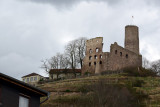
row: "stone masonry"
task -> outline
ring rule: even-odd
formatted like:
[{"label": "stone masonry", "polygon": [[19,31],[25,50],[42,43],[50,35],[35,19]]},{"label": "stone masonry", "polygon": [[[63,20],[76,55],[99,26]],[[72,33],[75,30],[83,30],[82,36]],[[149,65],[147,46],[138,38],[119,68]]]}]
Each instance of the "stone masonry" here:
[{"label": "stone masonry", "polygon": [[139,34],[138,27],[133,25],[127,25],[125,28],[125,39],[124,48],[118,45],[116,42],[110,46],[110,52],[104,52],[102,51],[103,47],[103,37],[97,37],[86,41],[86,55],[84,59],[83,60],[82,74],[86,73],[84,72],[89,72],[93,74],[97,74],[102,72],[105,71],[111,71],[122,70],[123,68],[130,67],[138,67],[142,66],[142,55],[140,55],[139,50]]}]

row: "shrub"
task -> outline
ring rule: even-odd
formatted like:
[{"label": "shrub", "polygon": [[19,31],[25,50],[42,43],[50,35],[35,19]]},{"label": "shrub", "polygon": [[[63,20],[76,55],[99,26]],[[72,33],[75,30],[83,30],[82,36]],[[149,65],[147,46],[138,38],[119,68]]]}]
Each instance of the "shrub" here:
[{"label": "shrub", "polygon": [[91,73],[87,71],[87,72],[84,73],[85,76],[89,76]]},{"label": "shrub", "polygon": [[146,83],[142,80],[134,80],[136,81],[132,81],[132,87],[142,87],[142,84]]},{"label": "shrub", "polygon": [[101,72],[101,75],[106,75],[111,74],[115,71],[108,71],[110,70]]},{"label": "shrub", "polygon": [[71,92],[68,88],[65,92]]},{"label": "shrub", "polygon": [[127,73],[127,76],[131,76],[142,77],[152,76],[156,76],[156,73],[149,69],[146,69],[142,67],[137,68],[139,67],[128,67],[130,68],[125,68],[124,71],[124,73]]}]

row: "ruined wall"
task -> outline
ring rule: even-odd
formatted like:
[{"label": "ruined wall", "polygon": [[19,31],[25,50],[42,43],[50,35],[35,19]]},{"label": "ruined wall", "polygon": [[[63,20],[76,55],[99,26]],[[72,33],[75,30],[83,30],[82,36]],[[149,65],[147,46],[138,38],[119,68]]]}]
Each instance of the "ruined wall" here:
[{"label": "ruined wall", "polygon": [[103,51],[102,53],[103,46],[103,42],[102,44],[103,40],[103,37],[96,37],[98,38],[94,38],[86,41],[86,55],[83,61],[84,61],[83,67],[82,69],[82,73],[84,72],[99,73],[101,71],[103,62]]},{"label": "ruined wall", "polygon": [[109,61],[108,65],[109,63],[108,67],[109,66],[108,70],[114,70],[112,71],[116,70],[120,70],[126,67],[131,67],[131,66],[133,67],[142,66],[142,56],[131,51],[120,46],[116,43],[112,44],[111,43],[110,52],[109,60],[108,63]]},{"label": "ruined wall", "polygon": [[94,74],[109,70],[113,71],[118,70],[120,70],[126,67],[135,67],[142,66],[142,55],[139,54],[139,40],[138,27],[136,26],[130,25],[125,27],[125,48],[122,47],[117,44],[116,42],[110,46],[110,52],[104,52],[102,51],[103,47],[103,37],[97,37],[86,41],[86,55],[84,59],[83,60],[82,74],[86,73],[84,72],[89,72]]}]

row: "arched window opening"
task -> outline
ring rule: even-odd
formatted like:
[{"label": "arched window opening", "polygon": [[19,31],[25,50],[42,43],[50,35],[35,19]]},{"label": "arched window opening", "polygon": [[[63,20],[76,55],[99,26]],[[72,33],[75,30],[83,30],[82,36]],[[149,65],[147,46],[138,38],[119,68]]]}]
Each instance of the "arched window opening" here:
[{"label": "arched window opening", "polygon": [[91,66],[91,62],[89,62],[89,66]]},{"label": "arched window opening", "polygon": [[97,55],[95,55],[94,58],[97,59]]},{"label": "arched window opening", "polygon": [[122,56],[122,52],[120,52],[120,56]]},{"label": "arched window opening", "polygon": [[102,55],[100,55],[100,59],[102,59]]},{"label": "arched window opening", "polygon": [[93,59],[92,58],[92,56],[89,56],[89,60]]},{"label": "arched window opening", "polygon": [[94,62],[94,65],[96,65],[96,62]]},{"label": "arched window opening", "polygon": [[96,48],[96,52],[99,52],[99,50],[100,49]]},{"label": "arched window opening", "polygon": [[128,54],[126,54],[126,58],[128,59]]},{"label": "arched window opening", "polygon": [[100,64],[102,64],[102,61],[100,61]]},{"label": "arched window opening", "polygon": [[91,50],[90,48],[89,53],[92,53],[92,49]]},{"label": "arched window opening", "polygon": [[117,50],[115,50],[115,54],[117,54]]}]

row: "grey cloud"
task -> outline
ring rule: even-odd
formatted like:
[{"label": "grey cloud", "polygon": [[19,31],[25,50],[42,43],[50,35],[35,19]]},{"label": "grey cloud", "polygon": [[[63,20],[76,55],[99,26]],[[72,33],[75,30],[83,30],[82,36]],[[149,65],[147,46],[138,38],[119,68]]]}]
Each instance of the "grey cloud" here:
[{"label": "grey cloud", "polygon": [[[32,72],[38,72],[43,71],[39,68],[41,64],[40,59],[50,58],[58,52],[63,53],[65,46],[68,40],[72,40],[76,38],[84,36],[88,38],[93,38],[99,36],[104,37],[104,51],[109,51],[110,44],[116,42],[123,47],[124,43],[124,29],[125,25],[130,24],[130,16],[134,14],[135,18],[136,25],[138,25],[140,30],[140,41],[141,47],[140,47],[142,55],[146,56],[151,59],[151,57],[155,59],[160,58],[160,54],[157,50],[160,48],[159,41],[160,28],[159,17],[160,19],[159,12],[160,14],[159,8],[146,3],[147,0],[143,0],[138,4],[139,0],[137,0],[130,2],[125,2],[129,0],[8,0],[0,0],[0,50],[0,71],[14,77],[19,78],[22,76]],[[57,8],[62,8],[68,11],[57,11]],[[86,1],[86,3],[79,5],[81,1]],[[74,6],[76,7],[74,8],[68,10],[68,8]],[[154,3],[159,3],[155,0]],[[42,5],[44,4],[50,4],[48,5]],[[25,1],[27,2],[20,2]],[[54,5],[56,8],[55,10]]]},{"label": "grey cloud", "polygon": [[[37,3],[48,4],[54,5],[55,7],[59,9],[66,8],[71,8],[72,6],[77,4],[81,2],[105,2],[112,5],[115,4],[119,3],[121,1],[119,0],[22,0],[24,1],[28,1]],[[124,0],[120,0],[122,1]]]}]

